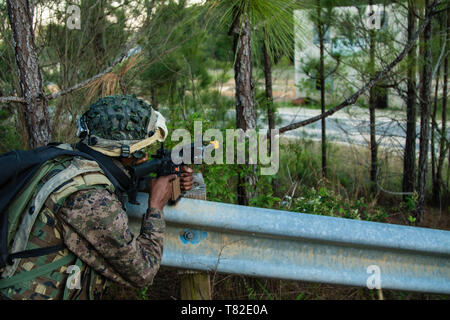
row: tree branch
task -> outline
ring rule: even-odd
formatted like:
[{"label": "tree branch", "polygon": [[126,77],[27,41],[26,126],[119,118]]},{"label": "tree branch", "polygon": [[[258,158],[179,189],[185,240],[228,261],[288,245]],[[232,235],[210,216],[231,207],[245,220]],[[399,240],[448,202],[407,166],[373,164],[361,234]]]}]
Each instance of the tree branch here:
[{"label": "tree branch", "polygon": [[25,99],[21,97],[11,96],[7,97],[0,97],[0,104],[5,104],[13,102],[20,103],[26,103]]},{"label": "tree branch", "polygon": [[[121,55],[116,58],[111,65],[101,72],[96,75],[77,84],[73,86],[60,91],[55,93],[50,94],[46,96],[47,100],[51,100],[71,93],[89,85],[89,84],[105,75],[113,70],[113,68],[125,60],[128,56],[130,51],[134,46],[137,42],[140,35],[147,26],[148,26],[149,18],[144,24],[135,34],[131,40],[129,41]],[[25,99],[21,97],[0,97],[0,104],[3,104],[11,102],[23,103],[24,104],[26,103]],[[150,14],[153,9],[156,1],[151,1]]]},{"label": "tree branch", "polygon": [[279,130],[279,134],[305,126],[318,121],[324,118],[328,117],[342,109],[347,106],[355,104],[357,100],[361,95],[367,91],[374,85],[388,74],[399,62],[401,62],[411,49],[418,38],[428,24],[431,20],[434,14],[434,9],[437,3],[436,0],[431,6],[430,14],[426,18],[425,20],[416,32],[411,40],[407,43],[402,51],[386,68],[381,71],[354,94],[346,99],[338,105],[319,115],[311,118],[282,127]]},{"label": "tree branch", "polygon": [[[114,67],[120,63],[126,58],[128,50],[117,58],[110,66],[100,73],[73,86],[55,93],[50,94],[46,96],[47,100],[51,100],[71,93],[84,87],[88,85],[95,80],[101,77],[110,72]],[[4,104],[12,102],[22,103],[25,104],[26,102],[24,98],[20,97],[16,97],[12,96],[13,97],[0,97],[0,104]]]}]

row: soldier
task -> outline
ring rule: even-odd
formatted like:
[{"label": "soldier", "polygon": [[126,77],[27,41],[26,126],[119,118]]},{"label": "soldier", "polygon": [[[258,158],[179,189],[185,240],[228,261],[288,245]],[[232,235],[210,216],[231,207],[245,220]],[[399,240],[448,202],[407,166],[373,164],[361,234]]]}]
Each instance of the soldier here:
[{"label": "soldier", "polygon": [[[63,250],[42,256],[18,259],[4,270],[0,282],[0,292],[8,299],[101,299],[108,280],[124,285],[141,288],[151,285],[161,263],[165,226],[163,209],[171,196],[171,182],[176,176],[167,176],[152,180],[148,187],[149,198],[147,212],[143,217],[139,235],[134,235],[129,229],[128,220],[120,192],[95,162],[76,157],[62,159],[59,164],[40,180],[41,188],[34,193],[38,196],[50,184],[57,185],[50,182],[63,174],[68,179],[45,199],[30,233],[27,248],[47,247],[63,244]],[[164,118],[147,104],[134,96],[107,96],[93,104],[80,120],[78,133],[83,146],[110,158],[123,174],[129,177],[126,167],[147,161],[147,155],[141,150],[157,141],[164,141],[167,131]],[[181,188],[187,191],[193,186],[193,170],[184,165],[181,176]],[[70,149],[69,144],[58,147]]]}]

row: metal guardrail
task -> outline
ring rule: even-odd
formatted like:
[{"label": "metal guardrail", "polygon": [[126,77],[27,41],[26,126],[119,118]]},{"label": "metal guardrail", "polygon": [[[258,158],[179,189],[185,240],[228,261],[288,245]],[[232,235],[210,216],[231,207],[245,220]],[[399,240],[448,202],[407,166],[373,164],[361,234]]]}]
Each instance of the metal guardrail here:
[{"label": "metal guardrail", "polygon": [[[446,231],[299,213],[242,206],[183,198],[176,206],[164,208],[167,227],[162,261],[162,265],[180,268],[254,276],[328,283],[357,286],[366,286],[374,265],[380,271],[379,277],[381,288],[450,294],[450,232]],[[137,228],[146,209],[148,194],[141,193],[138,197],[141,206],[127,204],[131,225]]]}]

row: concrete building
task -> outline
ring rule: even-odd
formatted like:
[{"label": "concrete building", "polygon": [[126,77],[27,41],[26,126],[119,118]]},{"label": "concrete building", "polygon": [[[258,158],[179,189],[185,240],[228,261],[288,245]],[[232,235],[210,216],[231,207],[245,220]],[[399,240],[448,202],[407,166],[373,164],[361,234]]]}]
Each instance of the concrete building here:
[{"label": "concrete building", "polygon": [[[382,70],[384,64],[389,63],[402,48],[406,42],[407,17],[405,7],[381,1],[373,1],[377,5],[370,6],[367,1],[345,1],[340,5],[332,6],[332,16],[336,17],[325,34],[325,70],[329,75],[333,70],[337,71],[326,78],[326,96],[327,104],[341,101],[345,97],[351,94],[369,80],[369,74],[364,69],[369,63],[369,51],[368,30],[373,29],[377,32],[389,33],[393,38],[385,43],[376,42],[376,71]],[[315,20],[316,9],[295,10],[296,30],[295,65],[296,103],[302,104],[311,99],[319,102],[320,96],[320,89],[318,85],[318,80],[314,79],[318,74],[317,67],[320,56],[319,41]],[[380,95],[379,105],[386,104],[391,107],[402,107],[403,101],[393,89],[385,89]],[[342,58],[338,65],[331,55],[339,54]],[[326,6],[323,7],[322,15],[326,15]],[[380,57],[382,52],[388,52],[384,56]],[[338,25],[337,21],[346,22]]]}]

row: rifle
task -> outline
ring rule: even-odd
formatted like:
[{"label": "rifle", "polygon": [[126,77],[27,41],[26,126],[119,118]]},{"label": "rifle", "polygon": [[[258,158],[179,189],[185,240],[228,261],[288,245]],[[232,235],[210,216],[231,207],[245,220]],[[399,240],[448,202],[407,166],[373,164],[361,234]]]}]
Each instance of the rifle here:
[{"label": "rifle", "polygon": [[[152,156],[152,160],[147,161],[144,163],[134,166],[128,168],[131,175],[131,185],[128,194],[128,203],[139,205],[136,199],[138,191],[144,189],[148,184],[150,179],[149,175],[153,173],[158,177],[176,174],[177,178],[172,183],[172,192],[171,199],[169,199],[169,205],[173,205],[177,203],[181,197],[180,177],[182,166],[188,164],[183,162],[179,164],[175,164],[172,160],[172,151],[164,148],[164,143],[162,143],[156,154]],[[206,150],[217,148],[217,142],[211,142],[208,146],[197,147],[193,142],[188,148],[183,147],[179,152],[180,159],[184,159],[183,152],[186,148],[190,151],[190,164],[196,163],[199,158],[203,159],[203,155]]]}]

